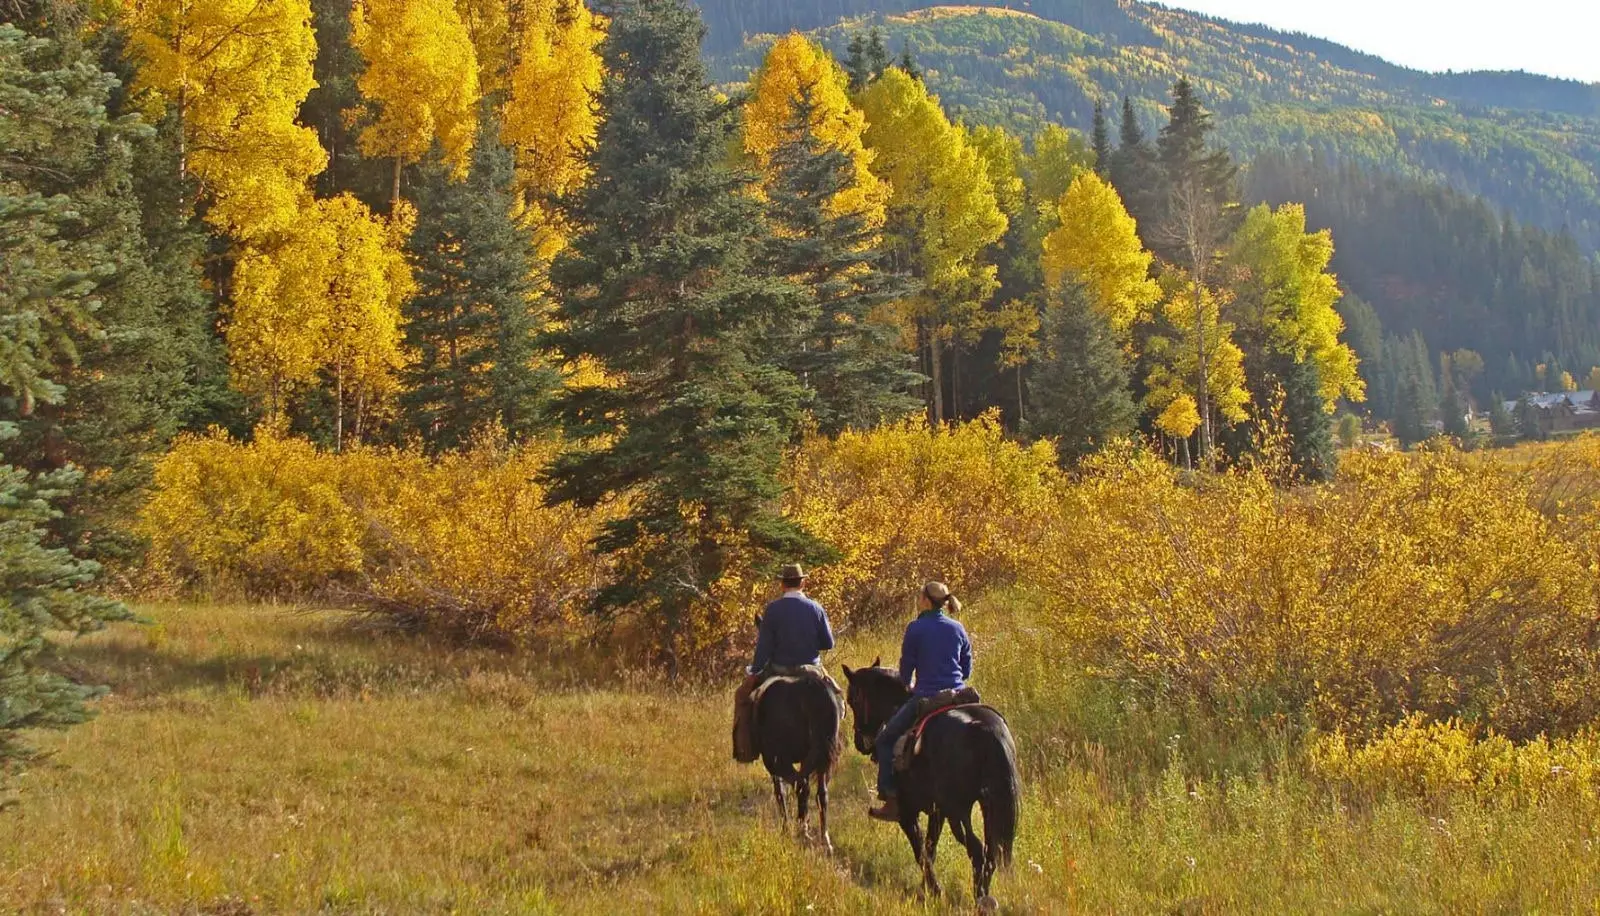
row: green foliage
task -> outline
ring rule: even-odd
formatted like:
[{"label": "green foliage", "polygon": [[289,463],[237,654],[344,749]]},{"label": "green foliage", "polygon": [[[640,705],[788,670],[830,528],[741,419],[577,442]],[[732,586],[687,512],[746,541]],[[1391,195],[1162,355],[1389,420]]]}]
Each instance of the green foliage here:
[{"label": "green foliage", "polygon": [[484,118],[467,180],[456,181],[444,163],[429,163],[417,192],[418,223],[406,243],[419,291],[404,307],[407,344],[417,356],[402,374],[406,388],[400,399],[407,426],[434,449],[458,449],[487,427],[497,426],[517,442],[541,425],[546,402],[559,381],[555,369],[542,365],[534,342],[539,323],[537,292],[533,289],[532,236],[514,217],[514,159],[498,140],[493,120]]},{"label": "green foliage", "polygon": [[776,273],[800,284],[807,303],[789,315],[788,330],[770,335],[772,360],[787,368],[810,391],[809,406],[819,431],[832,436],[848,428],[863,428],[902,418],[916,410],[920,401],[910,392],[923,378],[914,371],[911,356],[899,346],[900,331],[888,306],[915,291],[910,280],[886,271],[878,233],[861,212],[836,212],[832,202],[859,180],[850,154],[823,142],[813,130],[810,98],[801,98],[794,106],[787,140],[772,155],[767,211],[776,234],[770,241]]},{"label": "green foliage", "polygon": [[804,290],[763,268],[760,256],[768,238],[758,200],[744,191],[751,179],[728,165],[727,150],[733,136],[733,111],[709,88],[698,50],[703,26],[682,0],[636,0],[618,6],[602,51],[607,71],[599,102],[604,121],[589,159],[593,173],[571,208],[575,223],[584,227],[553,268],[561,328],[550,336],[556,350],[569,360],[591,359],[612,383],[571,389],[556,404],[574,444],[550,468],[551,500],[591,507],[622,494],[633,496],[629,515],[609,525],[597,543],[602,552],[629,556],[620,574],[596,599],[596,610],[649,609],[664,658],[673,670],[691,635],[692,609],[740,564],[761,567],[817,553],[809,535],[777,514],[778,474],[785,445],[794,439],[801,419],[801,387],[791,373],[764,362],[763,333],[806,304]]},{"label": "green foliage", "polygon": [[1028,427],[1031,432],[1056,439],[1062,462],[1071,463],[1103,447],[1111,440],[1132,433],[1137,412],[1129,387],[1129,369],[1117,335],[1103,313],[1091,305],[1085,290],[1077,284],[1067,284],[1045,311],[1042,332],[1042,351],[1029,384],[1033,407]]},{"label": "green foliage", "polygon": [[1109,96],[1132,96],[1143,118],[1157,117],[1158,100],[1179,76],[1188,76],[1229,115],[1218,136],[1243,161],[1269,151],[1319,152],[1410,177],[1440,179],[1468,193],[1480,194],[1527,224],[1573,231],[1587,251],[1600,244],[1600,100],[1583,84],[1520,74],[1433,74],[1408,70],[1316,38],[1226,22],[1158,6],[1099,0],[1033,0],[1022,14],[1009,0],[980,0],[960,7],[907,12],[927,4],[910,0],[848,0],[797,4],[778,0],[704,0],[713,31],[719,78],[738,79],[756,62],[752,51],[738,49],[747,36],[755,46],[792,28],[815,29],[829,47],[842,54],[846,31],[861,21],[835,25],[843,18],[874,14],[892,41],[914,45],[930,85],[968,123],[999,123],[1027,133],[1050,121],[1089,130],[1095,102]]},{"label": "green foliage", "polygon": [[1336,436],[1340,445],[1346,449],[1353,448],[1359,444],[1363,426],[1360,417],[1352,413],[1345,413],[1340,416],[1335,427]]}]

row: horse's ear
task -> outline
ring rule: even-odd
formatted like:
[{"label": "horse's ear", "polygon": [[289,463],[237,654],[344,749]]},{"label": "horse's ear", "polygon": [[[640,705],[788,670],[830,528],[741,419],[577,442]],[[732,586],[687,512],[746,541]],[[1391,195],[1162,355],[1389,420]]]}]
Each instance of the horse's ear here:
[{"label": "horse's ear", "polygon": [[755,628],[758,630],[761,628],[762,622],[762,618],[760,614],[756,614],[753,618]]},{"label": "horse's ear", "polygon": [[881,667],[881,655],[875,658],[871,666],[871,667],[876,668]]},{"label": "horse's ear", "polygon": [[854,679],[856,672],[846,664],[842,665],[842,669],[848,681],[850,681]]}]

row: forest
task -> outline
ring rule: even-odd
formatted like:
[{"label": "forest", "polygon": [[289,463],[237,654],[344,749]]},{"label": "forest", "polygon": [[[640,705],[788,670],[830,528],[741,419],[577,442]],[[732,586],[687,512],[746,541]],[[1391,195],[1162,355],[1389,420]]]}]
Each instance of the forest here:
[{"label": "forest", "polygon": [[[1483,449],[1537,436],[1517,418],[1465,419],[1523,394],[1600,382],[1600,281],[1582,245],[1437,182],[1302,148],[1239,157],[1225,141],[1249,117],[1215,81],[1162,69],[1140,94],[1090,99],[1084,130],[1050,117],[985,121],[940,96],[937,58],[869,22],[833,37],[783,34],[734,82],[706,59],[707,22],[683,0],[132,0],[4,0],[0,44],[0,786],[19,841],[0,847],[0,897],[39,911],[613,912],[619,899],[650,912],[916,911],[903,843],[852,818],[833,861],[776,830],[764,786],[727,762],[724,687],[750,656],[751,625],[784,563],[804,562],[851,665],[893,651],[916,591],[935,577],[968,596],[985,691],[1015,724],[1030,814],[1002,894],[1016,913],[1087,899],[1108,910],[1319,911],[1342,899],[1414,909],[1594,900],[1600,641],[1595,621],[1600,438]],[[841,784],[864,792],[866,761],[850,758]],[[1442,813],[1473,828],[1459,841],[1434,829]]]},{"label": "forest", "polygon": [[1218,138],[1243,161],[1270,151],[1299,156],[1314,155],[1441,184],[1478,196],[1525,224],[1574,234],[1587,254],[1600,246],[1600,90],[1582,84],[1522,74],[1426,74],[1407,70],[1322,40],[1229,23],[1144,3],[1074,2],[1059,3],[938,5],[865,2],[842,4],[837,12],[802,3],[706,4],[715,37],[714,72],[727,81],[744,78],[778,32],[804,28],[841,54],[852,32],[877,25],[893,54],[911,47],[926,72],[930,85],[963,121],[1030,130],[1050,121],[1087,131],[1095,102],[1131,97],[1147,130],[1159,125],[1166,88],[1180,75],[1195,81],[1222,117]]}]

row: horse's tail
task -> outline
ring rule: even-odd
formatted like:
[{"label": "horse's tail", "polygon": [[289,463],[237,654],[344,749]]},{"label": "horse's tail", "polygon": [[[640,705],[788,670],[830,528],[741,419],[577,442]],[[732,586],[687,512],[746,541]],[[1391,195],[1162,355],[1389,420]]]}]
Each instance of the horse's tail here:
[{"label": "horse's tail", "polygon": [[1020,790],[1014,743],[1005,722],[997,718],[988,741],[983,742],[984,750],[980,760],[979,803],[983,814],[986,857],[995,868],[1010,867],[1019,816]]},{"label": "horse's tail", "polygon": [[843,751],[842,711],[837,698],[826,684],[817,683],[816,687],[821,695],[820,700],[807,704],[808,751],[804,771],[810,773],[831,773],[838,763]]}]

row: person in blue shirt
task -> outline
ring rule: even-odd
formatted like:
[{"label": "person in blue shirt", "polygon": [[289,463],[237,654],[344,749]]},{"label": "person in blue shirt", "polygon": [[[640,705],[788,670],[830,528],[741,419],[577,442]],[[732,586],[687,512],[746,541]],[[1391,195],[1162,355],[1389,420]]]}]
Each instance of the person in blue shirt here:
[{"label": "person in blue shirt", "polygon": [[922,589],[918,616],[907,628],[903,638],[899,670],[900,679],[912,690],[912,697],[892,716],[879,733],[875,742],[875,757],[878,767],[877,790],[882,803],[869,811],[869,817],[898,823],[899,814],[895,781],[894,748],[897,742],[914,724],[919,700],[950,690],[961,690],[972,676],[973,660],[971,642],[963,626],[949,615],[960,612],[961,604],[943,583],[929,582]]},{"label": "person in blue shirt", "polygon": [[752,762],[759,756],[754,735],[755,704],[751,695],[769,673],[821,665],[821,653],[834,648],[835,640],[828,617],[822,605],[805,594],[806,573],[799,564],[790,564],[781,570],[780,579],[784,590],[782,596],[765,607],[760,619],[757,643],[752,663],[746,670],[746,678],[736,692],[734,718],[734,758],[740,762]]}]

